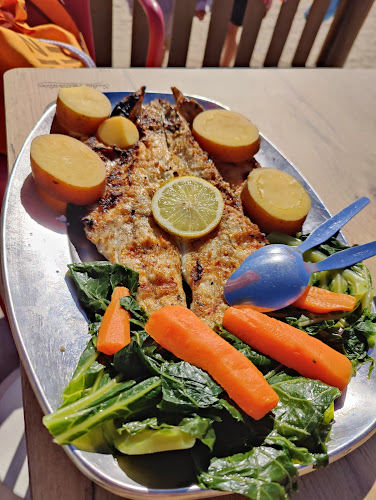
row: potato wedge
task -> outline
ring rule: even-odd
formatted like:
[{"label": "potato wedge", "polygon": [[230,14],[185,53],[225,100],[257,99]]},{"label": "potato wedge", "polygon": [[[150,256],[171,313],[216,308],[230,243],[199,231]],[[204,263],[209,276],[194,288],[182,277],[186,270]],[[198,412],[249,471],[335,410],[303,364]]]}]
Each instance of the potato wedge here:
[{"label": "potato wedge", "polygon": [[105,165],[98,155],[85,144],[76,139],[69,136],[57,134],[49,134],[35,137],[31,144],[30,153],[32,173],[37,185],[51,196],[63,202],[79,205],[84,205],[94,202],[102,196],[106,185],[106,176]]},{"label": "potato wedge", "polygon": [[105,95],[96,89],[86,86],[77,86],[79,87],[60,88],[56,104],[56,116],[58,121],[65,130],[78,134],[87,135],[93,135],[102,121],[109,117],[112,108],[111,103]]},{"label": "potato wedge", "polygon": [[107,119],[100,124],[97,131],[97,138],[104,144],[108,146],[115,146],[121,149],[126,149],[130,147],[139,140],[139,133],[137,128],[132,121],[122,116],[115,116]]},{"label": "potato wedge", "polygon": [[257,127],[243,115],[232,111],[221,109],[214,109],[199,113],[195,118],[192,125],[192,131],[195,138],[202,148],[215,158],[225,162],[240,162],[251,158],[258,152],[260,145],[260,136]]},{"label": "potato wedge", "polygon": [[309,195],[304,186],[288,173],[274,168],[255,168],[249,175],[242,191],[242,200],[246,211],[250,218],[260,227],[261,231],[268,233],[272,231],[279,231],[288,234],[294,234],[301,230],[304,221],[311,207],[311,200]]}]

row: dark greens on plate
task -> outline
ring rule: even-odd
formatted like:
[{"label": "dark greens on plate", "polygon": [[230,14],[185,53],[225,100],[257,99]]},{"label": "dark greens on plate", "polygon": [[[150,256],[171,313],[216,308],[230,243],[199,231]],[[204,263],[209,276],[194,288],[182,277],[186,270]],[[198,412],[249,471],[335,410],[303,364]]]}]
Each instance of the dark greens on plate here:
[{"label": "dark greens on plate", "polygon": [[[128,455],[136,462],[141,455],[171,456],[175,462],[177,453],[186,454],[184,487],[194,481],[201,487],[244,494],[252,499],[284,499],[295,490],[300,465],[325,466],[328,462],[327,443],[334,417],[334,401],[341,396],[340,391],[319,381],[305,378],[248,346],[218,324],[214,329],[258,367],[279,396],[279,402],[275,409],[260,420],[254,420],[239,409],[216,382],[204,371],[175,357],[153,341],[143,329],[149,315],[137,304],[138,274],[124,266],[101,261],[69,264],[69,275],[75,285],[80,303],[88,319],[90,338],[71,380],[63,392],[61,408],[43,418],[44,423],[59,444],[72,444],[82,450],[113,454],[121,467]],[[319,273],[312,278],[312,284],[356,296],[357,308],[350,313],[312,314],[290,307],[270,314],[319,338],[348,357],[355,369],[367,361],[371,372],[374,362],[368,353],[376,334],[376,316],[372,311],[373,292],[368,269],[361,263],[348,269],[334,272]],[[131,316],[131,342],[112,357],[96,351],[96,338],[101,319],[110,301],[112,290],[119,285],[126,286],[132,294],[120,300]],[[308,254],[307,259],[319,259],[344,248],[342,243],[333,238]],[[167,444],[178,452],[161,452]],[[281,235],[272,235],[271,240],[276,241]],[[300,240],[290,239],[290,244],[297,244]]]}]

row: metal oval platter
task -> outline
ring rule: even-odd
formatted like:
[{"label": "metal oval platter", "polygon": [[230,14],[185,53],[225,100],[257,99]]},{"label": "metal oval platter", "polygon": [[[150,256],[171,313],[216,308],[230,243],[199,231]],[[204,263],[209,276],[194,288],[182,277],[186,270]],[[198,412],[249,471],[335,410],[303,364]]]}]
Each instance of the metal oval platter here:
[{"label": "metal oval platter", "polygon": [[[30,159],[30,143],[35,136],[49,133],[56,106],[52,104],[37,124],[25,143],[14,166],[6,194],[3,212],[2,240],[3,270],[10,319],[15,340],[21,359],[42,409],[46,413],[57,409],[61,401],[61,394],[71,377],[89,337],[86,320],[79,308],[75,295],[66,279],[67,264],[79,260],[98,260],[98,255],[91,244],[84,238],[76,237],[65,217],[44,205],[36,192],[31,176]],[[161,458],[153,462],[153,457],[134,457],[117,460],[111,455],[79,451],[72,446],[65,446],[66,452],[84,474],[113,493],[130,498],[140,498],[153,496],[194,498],[214,495],[213,491],[201,489],[184,478],[184,464],[175,458],[167,464],[161,464]],[[334,461],[350,451],[370,437],[375,429],[376,411],[375,373],[368,379],[368,366],[363,366],[353,378],[346,391],[337,403],[329,447],[330,460]],[[328,217],[328,212],[318,197],[299,173],[266,139],[262,137],[261,148],[256,157],[261,166],[275,167],[293,174],[307,188],[312,200],[312,208],[305,224],[304,230],[310,231]],[[147,93],[145,103],[155,98],[163,98],[173,103],[172,94]],[[196,98],[206,109],[225,106],[202,98]],[[109,93],[109,97],[113,105],[130,93]],[[300,468],[300,474],[312,471],[312,466]],[[163,470],[168,471],[168,476],[163,477]]]}]

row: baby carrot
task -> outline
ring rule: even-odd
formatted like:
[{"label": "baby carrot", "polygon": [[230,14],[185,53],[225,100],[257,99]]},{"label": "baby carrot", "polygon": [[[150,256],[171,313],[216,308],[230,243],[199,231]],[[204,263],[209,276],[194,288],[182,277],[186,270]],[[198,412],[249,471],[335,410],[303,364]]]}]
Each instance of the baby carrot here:
[{"label": "baby carrot", "polygon": [[155,341],[181,359],[207,371],[216,381],[245,412],[256,420],[260,419],[276,406],[279,400],[278,396],[265,379],[263,375],[252,362],[216,333],[187,308],[182,306],[166,306],[151,315],[145,326],[145,330]]},{"label": "baby carrot", "polygon": [[224,313],[223,325],[226,329],[254,348],[308,378],[317,379],[327,384],[338,388],[342,391],[348,383],[351,376],[352,366],[348,358],[316,338],[292,326],[247,307],[238,308],[231,307]]},{"label": "baby carrot", "polygon": [[130,314],[120,304],[120,300],[122,297],[131,295],[126,287],[119,286],[114,289],[112,294],[110,303],[107,308],[102,319],[102,321],[98,331],[97,344],[97,350],[108,355],[114,354],[127,345],[130,341]]},{"label": "baby carrot", "polygon": [[356,298],[350,295],[346,294],[332,292],[326,289],[313,286],[308,286],[304,293],[292,304],[298,308],[317,313],[324,313],[334,311],[352,311],[356,304]]}]

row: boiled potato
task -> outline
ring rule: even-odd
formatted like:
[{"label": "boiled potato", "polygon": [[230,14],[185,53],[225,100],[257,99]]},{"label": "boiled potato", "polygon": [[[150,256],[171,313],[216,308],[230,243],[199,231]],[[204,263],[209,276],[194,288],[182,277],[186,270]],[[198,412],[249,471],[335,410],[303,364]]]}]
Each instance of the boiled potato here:
[{"label": "boiled potato", "polygon": [[305,188],[291,175],[283,171],[272,168],[255,168],[249,175],[242,191],[242,199],[245,209],[252,221],[256,223],[264,233],[268,233],[274,231],[279,231],[288,234],[294,234],[301,230],[304,221],[311,207],[311,199]]},{"label": "boiled potato", "polygon": [[104,164],[97,154],[86,145],[78,140],[69,136],[57,134],[36,136],[31,143],[30,156],[33,177],[38,186],[54,198],[63,202],[79,205],[84,205],[94,202],[102,196],[106,183],[106,173]]},{"label": "boiled potato", "polygon": [[215,158],[221,161],[228,162],[240,162],[248,159],[254,156],[260,148],[260,139],[259,132],[256,126],[244,116],[238,113],[232,111],[221,109],[215,109],[199,113],[195,118],[192,125],[192,131],[195,138],[202,148]]},{"label": "boiled potato", "polygon": [[61,201],[51,196],[43,189],[37,184],[35,182],[36,189],[38,193],[39,196],[48,207],[55,212],[64,215],[66,212],[67,207],[67,203]]},{"label": "boiled potato", "polygon": [[107,118],[111,112],[112,106],[108,98],[101,92],[93,88],[86,86],[77,86],[79,87],[60,88],[56,104],[56,116],[58,121],[65,130],[78,134],[89,135],[94,134],[101,122]]},{"label": "boiled potato", "polygon": [[57,119],[56,113],[51,124],[50,133],[53,134],[60,134],[69,135],[72,137],[80,138],[84,134],[79,134],[64,128]]},{"label": "boiled potato", "polygon": [[122,116],[114,116],[103,121],[98,128],[97,133],[98,139],[104,144],[108,146],[115,146],[121,149],[127,149],[139,140],[139,133],[137,128],[132,121]]}]

